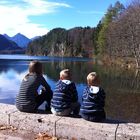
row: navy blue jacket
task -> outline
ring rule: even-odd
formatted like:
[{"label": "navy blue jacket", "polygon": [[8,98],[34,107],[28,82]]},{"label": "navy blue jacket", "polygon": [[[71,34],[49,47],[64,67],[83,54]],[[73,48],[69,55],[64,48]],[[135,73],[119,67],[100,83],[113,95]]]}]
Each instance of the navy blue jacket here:
[{"label": "navy blue jacket", "polygon": [[87,86],[84,91],[82,98],[82,102],[80,110],[80,113],[83,114],[91,115],[96,112],[100,111],[104,111],[105,99],[105,94],[104,90],[100,87],[91,86],[93,87]]},{"label": "navy blue jacket", "polygon": [[56,85],[56,86],[54,90],[53,97],[51,101],[51,107],[52,107],[57,110],[59,111],[63,111],[65,109],[70,108],[71,103],[79,101],[78,100],[78,96],[76,88],[75,83],[70,81],[69,83],[66,83],[61,80],[59,80]]}]

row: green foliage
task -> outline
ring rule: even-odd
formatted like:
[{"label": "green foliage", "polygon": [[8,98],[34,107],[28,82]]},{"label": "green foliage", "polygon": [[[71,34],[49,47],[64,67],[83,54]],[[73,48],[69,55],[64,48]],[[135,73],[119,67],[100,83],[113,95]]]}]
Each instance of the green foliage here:
[{"label": "green foliage", "polygon": [[41,55],[58,56],[74,56],[87,57],[91,57],[93,52],[91,51],[94,50],[92,37],[94,33],[94,28],[86,27],[85,28],[79,27],[75,27],[75,28],[68,30],[61,28],[56,28],[50,31],[49,33],[42,37],[30,43],[27,49],[27,54],[36,55]]},{"label": "green foliage", "polygon": [[47,34],[38,39],[37,39],[30,43],[27,49],[26,53],[31,55],[60,56],[71,56],[88,57],[92,57],[96,55],[100,55],[101,56],[105,54],[108,49],[106,38],[108,31],[107,33],[110,24],[117,21],[122,13],[125,9],[123,5],[118,1],[117,1],[114,6],[110,5],[106,13],[102,19],[101,19],[96,28],[92,28],[88,26],[84,28],[80,27],[76,27],[69,30],[67,30],[63,28],[56,28],[52,30]]},{"label": "green foliage", "polygon": [[115,20],[117,20],[117,18],[122,11],[124,10],[124,6],[118,1],[117,1],[114,6],[113,8],[112,5],[110,5],[107,11],[107,12],[100,23],[99,24],[98,26],[100,27],[98,31],[97,32],[97,39],[96,41],[97,53],[102,54],[106,53],[105,52],[106,40],[106,32],[110,23]]},{"label": "green foliage", "polygon": [[[106,48],[107,52],[110,56],[111,57],[120,57],[124,59],[126,63],[130,67],[129,63],[130,64],[132,65],[132,60],[134,61],[135,59],[135,65],[138,69],[140,66],[140,46],[139,48],[140,40],[140,13],[140,1],[138,0],[134,0],[124,11],[118,18],[118,19],[111,23],[109,26],[106,37],[106,41],[108,46],[108,48]],[[131,61],[128,59],[131,58]]]}]

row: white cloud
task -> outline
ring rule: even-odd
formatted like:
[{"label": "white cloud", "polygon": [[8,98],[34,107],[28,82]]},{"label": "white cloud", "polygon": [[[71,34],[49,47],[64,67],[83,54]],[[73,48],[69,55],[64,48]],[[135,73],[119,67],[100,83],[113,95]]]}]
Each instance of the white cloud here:
[{"label": "white cloud", "polygon": [[46,0],[16,0],[13,2],[10,1],[12,0],[1,0],[0,3],[0,20],[1,18],[0,27],[0,32],[1,34],[6,33],[11,36],[12,36],[19,32],[27,36],[28,37],[32,37],[34,36],[46,34],[48,31],[48,29],[42,25],[37,24],[32,22],[29,18],[31,16],[38,16],[43,14],[47,14],[51,13],[56,12],[56,9],[60,7],[66,7],[66,8],[70,7],[70,5],[63,3],[49,2]]}]

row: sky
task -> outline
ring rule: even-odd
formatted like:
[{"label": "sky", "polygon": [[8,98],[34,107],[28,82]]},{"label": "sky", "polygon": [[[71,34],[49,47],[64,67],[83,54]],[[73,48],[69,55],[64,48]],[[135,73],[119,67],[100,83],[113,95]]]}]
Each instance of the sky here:
[{"label": "sky", "polygon": [[[111,4],[114,5],[114,4],[117,0],[0,0],[0,34],[4,34],[5,33],[10,36],[14,36],[15,34],[20,33],[24,35],[29,38],[31,38],[37,36],[41,36],[48,33],[51,30],[58,27],[69,29],[76,27],[84,27],[88,26],[92,27],[96,27],[98,23],[104,15],[106,13],[107,9]],[[118,0],[126,6],[128,0]]]}]

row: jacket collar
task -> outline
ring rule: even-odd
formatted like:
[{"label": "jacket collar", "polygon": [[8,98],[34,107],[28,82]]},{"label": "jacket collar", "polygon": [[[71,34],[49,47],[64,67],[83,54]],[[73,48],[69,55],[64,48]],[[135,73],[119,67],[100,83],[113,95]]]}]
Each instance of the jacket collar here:
[{"label": "jacket collar", "polygon": [[90,93],[97,94],[99,91],[99,87],[95,86],[90,86],[89,89]]},{"label": "jacket collar", "polygon": [[72,83],[71,82],[70,80],[62,80],[62,82],[68,85]]}]

